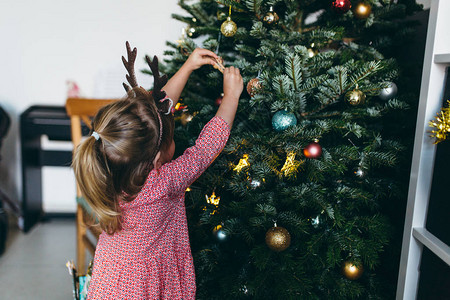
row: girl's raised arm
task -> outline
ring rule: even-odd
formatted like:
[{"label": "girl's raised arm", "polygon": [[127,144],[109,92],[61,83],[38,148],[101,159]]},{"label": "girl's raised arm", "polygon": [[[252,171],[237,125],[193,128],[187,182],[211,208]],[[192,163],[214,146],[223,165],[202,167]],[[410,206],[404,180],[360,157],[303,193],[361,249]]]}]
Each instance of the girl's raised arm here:
[{"label": "girl's raised arm", "polygon": [[218,59],[218,56],[213,52],[209,50],[205,49],[197,48],[191,54],[187,60],[183,65],[176,73],[167,83],[162,89],[173,101],[173,106],[177,103],[187,81],[192,72],[197,69],[204,65],[208,64],[213,65],[215,64],[215,59]]},{"label": "girl's raised arm", "polygon": [[172,162],[165,166],[171,169],[167,174],[172,174],[172,189],[174,193],[184,192],[187,187],[201,175],[220,153],[227,142],[236,112],[240,96],[243,89],[243,81],[239,69],[232,67],[224,69],[224,78],[223,85],[224,97],[215,117],[209,122],[205,126],[196,141],[195,145],[187,149],[184,154]]}]

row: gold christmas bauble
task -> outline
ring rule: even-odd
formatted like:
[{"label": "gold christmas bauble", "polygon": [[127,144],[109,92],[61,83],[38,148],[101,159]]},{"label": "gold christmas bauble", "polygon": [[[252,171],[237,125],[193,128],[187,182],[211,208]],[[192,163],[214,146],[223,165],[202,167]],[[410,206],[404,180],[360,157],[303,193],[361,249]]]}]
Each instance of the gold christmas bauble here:
[{"label": "gold christmas bauble", "polygon": [[364,269],[362,265],[361,264],[357,266],[351,262],[349,261],[345,261],[342,266],[342,270],[343,274],[347,279],[351,280],[355,280],[361,277],[364,271]]},{"label": "gold christmas bauble", "polygon": [[355,90],[349,91],[345,96],[347,102],[352,105],[356,105],[363,104],[365,101],[366,96],[365,95],[363,92],[358,89],[353,89]]},{"label": "gold christmas bauble", "polygon": [[276,226],[271,228],[267,231],[265,238],[265,241],[268,247],[274,251],[279,252],[283,251],[289,247],[290,246],[291,238],[289,233],[285,228]]},{"label": "gold christmas bauble", "polygon": [[237,26],[235,22],[231,20],[231,18],[232,17],[228,16],[226,21],[223,22],[220,29],[223,35],[227,37],[231,37],[235,35],[237,30]]},{"label": "gold christmas bauble", "polygon": [[246,88],[248,93],[251,97],[253,97],[261,87],[261,84],[258,78],[252,78],[248,83]]},{"label": "gold christmas bauble", "polygon": [[192,120],[193,116],[188,112],[186,111],[182,113],[180,117],[180,120],[183,126],[184,126]]},{"label": "gold christmas bauble", "polygon": [[279,18],[279,17],[276,12],[273,11],[273,7],[270,7],[270,9],[268,13],[264,16],[263,21],[270,25],[271,24],[276,24],[278,22]]},{"label": "gold christmas bauble", "polygon": [[357,5],[356,6],[353,12],[356,17],[360,19],[365,19],[369,17],[371,13],[372,8],[370,4],[361,2]]}]

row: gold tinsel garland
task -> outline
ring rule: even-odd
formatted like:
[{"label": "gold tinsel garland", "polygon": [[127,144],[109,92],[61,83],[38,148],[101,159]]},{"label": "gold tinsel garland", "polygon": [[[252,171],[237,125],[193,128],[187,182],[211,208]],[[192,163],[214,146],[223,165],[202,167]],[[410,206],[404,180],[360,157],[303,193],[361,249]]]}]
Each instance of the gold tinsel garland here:
[{"label": "gold tinsel garland", "polygon": [[447,100],[448,107],[443,107],[442,109],[437,115],[434,120],[429,121],[429,126],[433,128],[434,128],[431,132],[430,136],[435,139],[435,144],[446,140],[450,135],[450,100]]}]

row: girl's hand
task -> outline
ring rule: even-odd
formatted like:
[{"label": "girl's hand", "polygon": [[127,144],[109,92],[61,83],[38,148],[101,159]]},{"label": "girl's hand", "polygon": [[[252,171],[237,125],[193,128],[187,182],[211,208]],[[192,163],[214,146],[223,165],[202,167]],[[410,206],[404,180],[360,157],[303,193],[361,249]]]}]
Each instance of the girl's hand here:
[{"label": "girl's hand", "polygon": [[243,90],[243,79],[238,68],[232,66],[230,67],[225,69],[223,73],[224,75],[223,84],[223,88],[224,98],[228,98],[239,99],[240,96]]},{"label": "girl's hand", "polygon": [[208,64],[214,66],[215,64],[215,60],[219,58],[218,57],[215,53],[209,50],[200,48],[196,48],[191,54],[185,63],[186,66],[192,71],[197,69],[204,65]]},{"label": "girl's hand", "polygon": [[231,129],[235,116],[239,101],[239,98],[243,90],[243,81],[242,77],[238,68],[233,67],[229,67],[224,69],[223,85],[223,89],[224,95],[221,103],[216,115],[222,118],[228,125],[230,129]]},{"label": "girl's hand", "polygon": [[183,65],[168,82],[163,88],[162,88],[173,101],[174,106],[178,101],[182,91],[188,79],[192,72],[197,69],[206,64],[215,65],[215,60],[219,58],[215,53],[209,50],[205,49],[197,48],[191,54],[187,60]]}]

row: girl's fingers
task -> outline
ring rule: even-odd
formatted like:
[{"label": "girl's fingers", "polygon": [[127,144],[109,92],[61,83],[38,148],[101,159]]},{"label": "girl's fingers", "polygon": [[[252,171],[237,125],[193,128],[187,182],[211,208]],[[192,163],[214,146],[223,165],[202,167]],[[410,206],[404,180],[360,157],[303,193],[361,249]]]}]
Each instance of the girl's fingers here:
[{"label": "girl's fingers", "polygon": [[209,50],[201,48],[198,48],[197,51],[199,55],[204,56],[208,56],[212,57],[216,59],[218,58],[217,54],[216,54],[213,52]]},{"label": "girl's fingers", "polygon": [[234,75],[239,75],[240,77],[240,70],[238,68],[231,66],[226,68],[225,67],[224,73],[225,75],[225,72],[230,73]]},{"label": "girl's fingers", "polygon": [[202,63],[205,64],[209,64],[214,66],[216,63],[217,62],[213,59],[209,57],[203,57],[202,59]]}]

